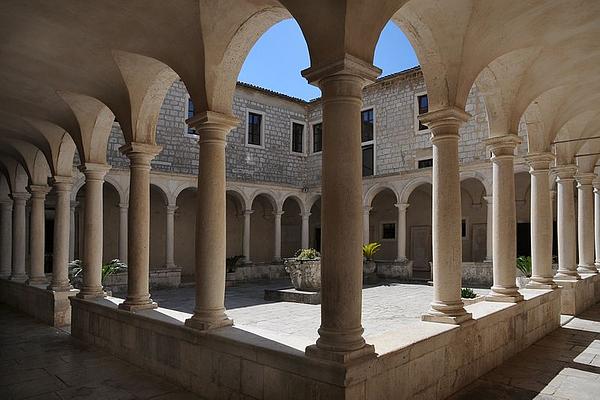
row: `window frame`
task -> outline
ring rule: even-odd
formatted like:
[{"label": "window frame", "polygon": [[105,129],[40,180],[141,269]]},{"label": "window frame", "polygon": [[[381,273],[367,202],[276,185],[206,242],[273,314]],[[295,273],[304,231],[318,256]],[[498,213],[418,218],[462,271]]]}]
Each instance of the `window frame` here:
[{"label": "window frame", "polygon": [[[307,142],[306,137],[307,128],[306,130],[307,125],[305,121],[295,120],[297,119],[290,119],[290,153],[293,155],[300,155],[305,156],[307,155],[306,146]],[[294,138],[294,124],[303,125],[302,136],[302,152],[297,152],[293,150]]]},{"label": "window frame", "polygon": [[[390,242],[396,241],[398,238],[398,229],[397,222],[395,221],[381,221],[380,224],[380,239],[381,241]],[[384,238],[384,225],[388,225],[393,223],[394,227],[394,238]]]},{"label": "window frame", "polygon": [[[320,154],[322,153],[323,143],[323,122],[321,118],[320,120],[316,120],[310,123],[310,153],[313,154]],[[314,126],[320,124],[321,124],[321,150],[317,151],[314,151]]]},{"label": "window frame", "polygon": [[[265,149],[265,119],[266,113],[263,111],[247,108],[246,111],[246,118],[245,141],[245,146],[255,148],[260,148]],[[250,127],[249,118],[251,113],[254,114],[261,115],[260,132],[260,144],[258,145],[249,143],[249,125]]]},{"label": "window frame", "polygon": [[[420,92],[415,92],[414,97],[414,106],[413,110],[414,118],[414,129],[417,134],[427,134],[431,133],[430,129],[429,128],[421,130],[419,128],[420,123],[418,118],[419,114],[419,97],[426,95],[428,96],[428,95],[427,91],[418,91]],[[428,104],[429,104],[429,98],[428,100]],[[428,105],[428,110],[429,110],[429,106]]]},{"label": "window frame", "polygon": [[372,110],[373,114],[373,133],[372,140],[364,142],[362,142],[362,129],[361,132],[361,172],[362,170],[362,156],[363,148],[372,144],[373,148],[373,174],[369,175],[361,176],[364,178],[372,177],[377,175],[377,155],[376,148],[377,150],[376,142],[377,144],[376,135],[376,111],[375,106],[371,105],[372,106],[363,107],[361,110],[361,130],[362,128],[362,113],[365,111]]},{"label": "window frame", "polygon": [[[423,158],[418,158],[416,161],[416,169],[429,169],[433,168],[433,157],[421,157]],[[427,160],[431,160],[432,165],[431,166],[423,167],[419,167],[419,163],[422,161],[429,161]]]}]

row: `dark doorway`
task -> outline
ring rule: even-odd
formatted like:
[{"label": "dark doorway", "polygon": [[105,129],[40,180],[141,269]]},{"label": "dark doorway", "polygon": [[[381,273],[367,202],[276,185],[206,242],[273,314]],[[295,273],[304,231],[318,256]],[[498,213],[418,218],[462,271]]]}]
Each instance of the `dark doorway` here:
[{"label": "dark doorway", "polygon": [[321,228],[315,228],[315,249],[320,252],[321,250]]},{"label": "dark doorway", "polygon": [[52,259],[53,253],[53,246],[54,240],[53,236],[54,230],[54,219],[45,219],[45,230],[44,265],[44,270],[47,274],[52,272],[53,258]]},{"label": "dark doorway", "polygon": [[531,246],[530,227],[530,223],[517,223],[517,256],[531,256]]}]

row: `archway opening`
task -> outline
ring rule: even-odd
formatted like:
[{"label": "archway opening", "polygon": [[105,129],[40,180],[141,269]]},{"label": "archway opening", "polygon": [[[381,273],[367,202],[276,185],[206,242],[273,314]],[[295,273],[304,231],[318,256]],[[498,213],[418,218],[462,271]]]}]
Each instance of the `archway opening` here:
[{"label": "archway opening", "polygon": [[461,181],[461,204],[462,218],[461,225],[462,247],[462,262],[483,262],[487,256],[487,215],[488,206],[484,198],[486,194],[484,185],[477,179],[473,178],[469,178]]},{"label": "archway opening", "polygon": [[369,242],[377,242],[381,244],[380,250],[376,254],[375,258],[379,260],[392,261],[398,258],[398,220],[398,209],[395,205],[398,203],[396,195],[392,190],[385,188],[375,195],[371,203],[371,208],[369,216]]},{"label": "archway opening", "polygon": [[297,250],[301,248],[302,242],[302,221],[301,210],[299,200],[293,197],[289,197],[284,201],[282,209],[284,213],[281,219],[281,256],[284,258],[293,257]]},{"label": "archway opening", "polygon": [[166,262],[166,213],[167,199],[163,190],[155,185],[151,184],[150,187],[150,269],[156,269],[165,266]]},{"label": "archway opening", "polygon": [[242,197],[238,192],[232,191],[227,191],[226,196],[226,258],[246,256],[243,254],[244,228],[244,201]]},{"label": "archway opening", "polygon": [[407,256],[413,263],[413,277],[418,278],[431,278],[432,246],[432,185],[429,183],[423,183],[414,189],[408,198],[408,205],[406,218],[407,224]]},{"label": "archway opening", "polygon": [[250,228],[250,251],[252,262],[265,264],[272,262],[274,258],[275,222],[274,212],[276,211],[274,199],[265,194],[260,194],[253,199],[252,206],[252,210]]},{"label": "archway opening", "polygon": [[196,200],[197,192],[195,188],[187,188],[178,195],[176,202],[177,208],[175,212],[175,226],[174,224],[175,234],[174,250],[175,264],[181,269],[182,279],[185,277],[185,281],[189,281],[188,277],[195,275],[195,233],[196,211]]},{"label": "archway opening", "polygon": [[309,222],[309,247],[313,248],[321,252],[321,196],[315,200],[311,207],[310,211]]},{"label": "archway opening", "polygon": [[517,256],[531,256],[531,235],[530,212],[530,174],[527,172],[520,172],[515,174],[514,178],[515,182],[515,202],[517,225],[517,234],[516,238],[517,244]]}]

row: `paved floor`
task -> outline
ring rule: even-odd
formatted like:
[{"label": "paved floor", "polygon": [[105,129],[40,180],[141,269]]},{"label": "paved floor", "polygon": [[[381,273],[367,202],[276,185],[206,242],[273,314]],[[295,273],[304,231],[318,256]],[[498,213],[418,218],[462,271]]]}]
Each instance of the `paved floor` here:
[{"label": "paved floor", "polygon": [[482,377],[453,396],[450,400],[492,399],[505,400],[535,399],[580,400],[600,400],[600,304],[597,304],[579,316],[571,319],[566,324]]},{"label": "paved floor", "polygon": [[143,370],[75,340],[66,332],[39,323],[0,304],[0,399],[5,400],[20,399],[53,400],[65,399],[106,400],[150,399],[157,400],[200,400],[200,397],[193,395],[170,383]]}]

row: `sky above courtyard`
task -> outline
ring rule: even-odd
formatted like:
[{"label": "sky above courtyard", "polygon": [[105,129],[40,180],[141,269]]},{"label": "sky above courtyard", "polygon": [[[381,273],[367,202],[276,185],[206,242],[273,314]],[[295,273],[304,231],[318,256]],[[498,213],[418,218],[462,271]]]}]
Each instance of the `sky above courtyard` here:
[{"label": "sky above courtyard", "polygon": [[[310,66],[307,46],[299,26],[294,19],[288,19],[280,22],[269,29],[257,42],[247,57],[239,75],[238,80],[306,100],[312,99],[320,96],[320,90],[310,84],[301,76],[300,71]],[[381,35],[375,51],[374,64],[383,70],[382,76],[408,69],[418,65],[418,61],[413,49],[403,33],[394,23],[388,22]]]}]

